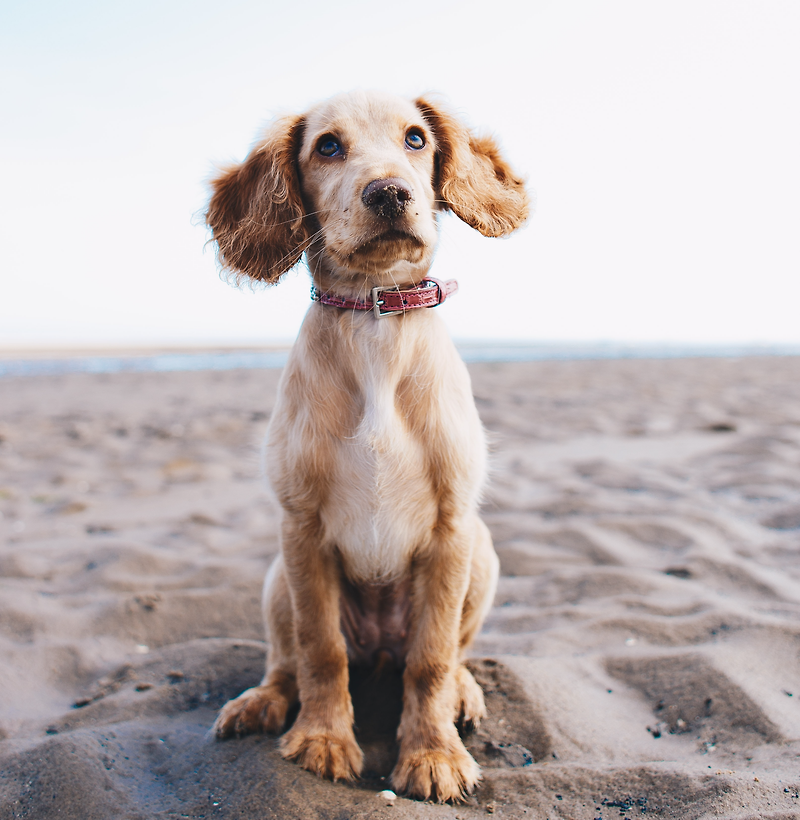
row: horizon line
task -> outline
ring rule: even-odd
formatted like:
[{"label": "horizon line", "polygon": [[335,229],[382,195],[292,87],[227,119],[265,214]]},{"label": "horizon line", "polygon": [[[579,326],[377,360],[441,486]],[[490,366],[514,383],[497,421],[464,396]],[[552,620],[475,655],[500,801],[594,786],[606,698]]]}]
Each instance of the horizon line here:
[{"label": "horizon line", "polygon": [[[187,346],[76,348],[10,350],[0,347],[0,377],[54,376],[75,373],[167,372],[244,369],[282,369],[288,358],[291,344],[241,346]],[[592,342],[540,341],[456,341],[456,347],[467,364],[626,359],[733,358],[765,356],[800,356],[800,343],[703,343],[596,341]]]}]

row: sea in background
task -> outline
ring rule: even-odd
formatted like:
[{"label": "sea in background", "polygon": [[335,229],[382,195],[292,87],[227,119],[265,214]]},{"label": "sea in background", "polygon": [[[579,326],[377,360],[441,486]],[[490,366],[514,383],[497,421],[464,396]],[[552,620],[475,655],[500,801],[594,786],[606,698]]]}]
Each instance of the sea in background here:
[{"label": "sea in background", "polygon": [[[176,351],[124,351],[88,353],[52,352],[26,352],[0,351],[0,377],[41,376],[75,373],[164,372],[217,370],[282,368],[287,361],[290,346],[277,348],[211,349],[188,349]],[[463,342],[456,345],[466,363],[490,362],[517,362],[559,360],[664,359],[709,357],[782,356],[800,355],[800,345],[754,344],[730,344],[726,345],[692,344],[600,342],[550,343]]]}]

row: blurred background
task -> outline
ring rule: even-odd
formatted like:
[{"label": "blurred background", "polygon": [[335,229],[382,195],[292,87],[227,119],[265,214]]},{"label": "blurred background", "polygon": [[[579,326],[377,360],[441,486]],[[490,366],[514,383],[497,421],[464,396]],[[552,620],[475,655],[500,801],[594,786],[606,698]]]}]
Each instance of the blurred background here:
[{"label": "blurred background", "polygon": [[[424,3],[215,1],[65,2],[11,0],[0,10],[0,164],[0,233],[0,348],[44,349],[275,344],[292,340],[308,304],[308,273],[301,268],[270,290],[235,289],[220,278],[201,217],[215,165],[241,159],[271,117],[354,87],[381,88],[407,95],[438,90],[475,129],[495,133],[515,167],[527,176],[538,205],[527,228],[503,241],[483,238],[451,216],[445,217],[434,275],[460,280],[460,295],[439,309],[457,340],[702,344],[800,344],[800,87],[800,4],[794,1],[670,0],[484,2],[435,0]],[[507,294],[487,304],[481,289],[487,278],[503,284]]]}]

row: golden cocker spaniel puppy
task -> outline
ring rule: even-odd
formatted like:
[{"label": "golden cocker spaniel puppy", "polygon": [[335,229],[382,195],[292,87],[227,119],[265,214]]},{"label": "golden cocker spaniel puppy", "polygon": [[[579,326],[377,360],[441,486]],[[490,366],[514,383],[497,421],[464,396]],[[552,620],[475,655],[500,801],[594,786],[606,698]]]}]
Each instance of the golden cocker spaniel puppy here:
[{"label": "golden cocker spaniel puppy", "polygon": [[403,711],[398,731],[399,757],[391,777],[395,790],[424,799],[457,800],[473,789],[481,774],[454,726],[458,718],[477,723],[485,713],[482,691],[461,661],[492,603],[499,563],[477,509],[486,471],[486,445],[466,369],[433,307],[454,291],[455,282],[443,283],[428,277],[438,238],[438,213],[447,209],[486,236],[503,236],[517,229],[528,216],[528,200],[522,180],[507,165],[492,138],[478,138],[436,102],[361,91],[334,97],[305,113],[275,121],[243,162],[217,175],[207,215],[222,267],[239,276],[274,284],[306,254],[315,296],[284,370],[266,444],[267,473],[282,508],[281,549],[265,579],[263,610],[270,645],[264,681],[223,706],[214,727],[218,737],[257,731],[282,732],[288,711],[299,699],[300,713],[281,741],[282,754],[313,772],[336,779],[352,779],[362,771],[362,753],[355,739],[348,683],[348,665],[392,662],[403,669]]}]

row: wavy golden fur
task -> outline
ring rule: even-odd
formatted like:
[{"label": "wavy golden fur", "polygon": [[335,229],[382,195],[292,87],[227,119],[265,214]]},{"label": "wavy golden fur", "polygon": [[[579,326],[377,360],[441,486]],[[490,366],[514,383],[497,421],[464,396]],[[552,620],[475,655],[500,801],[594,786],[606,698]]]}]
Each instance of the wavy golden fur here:
[{"label": "wavy golden fur", "polygon": [[[284,370],[266,445],[268,475],[283,511],[280,552],[265,580],[263,610],[270,645],[263,683],[225,705],[215,723],[217,737],[256,731],[281,732],[290,707],[299,700],[300,714],[280,742],[284,756],[323,776],[351,780],[362,771],[362,754],[355,739],[348,683],[348,664],[391,660],[403,669],[404,703],[398,734],[401,750],[391,779],[396,790],[424,799],[457,800],[473,789],[481,773],[458,736],[455,720],[478,722],[485,713],[483,694],[462,661],[492,602],[499,567],[489,534],[477,512],[486,463],[484,434],[473,402],[468,374],[435,311],[422,309],[379,320],[370,312],[350,311],[313,303]],[[502,236],[518,228],[528,216],[528,201],[522,180],[508,167],[492,138],[478,138],[438,104],[424,98],[411,102],[383,94],[360,92],[334,97],[300,117],[279,119],[244,161],[217,176],[207,215],[222,266],[234,273],[273,284],[305,254],[316,287],[349,298],[365,298],[374,286],[411,285],[427,277],[438,237],[437,213],[447,208],[486,236]]]}]

